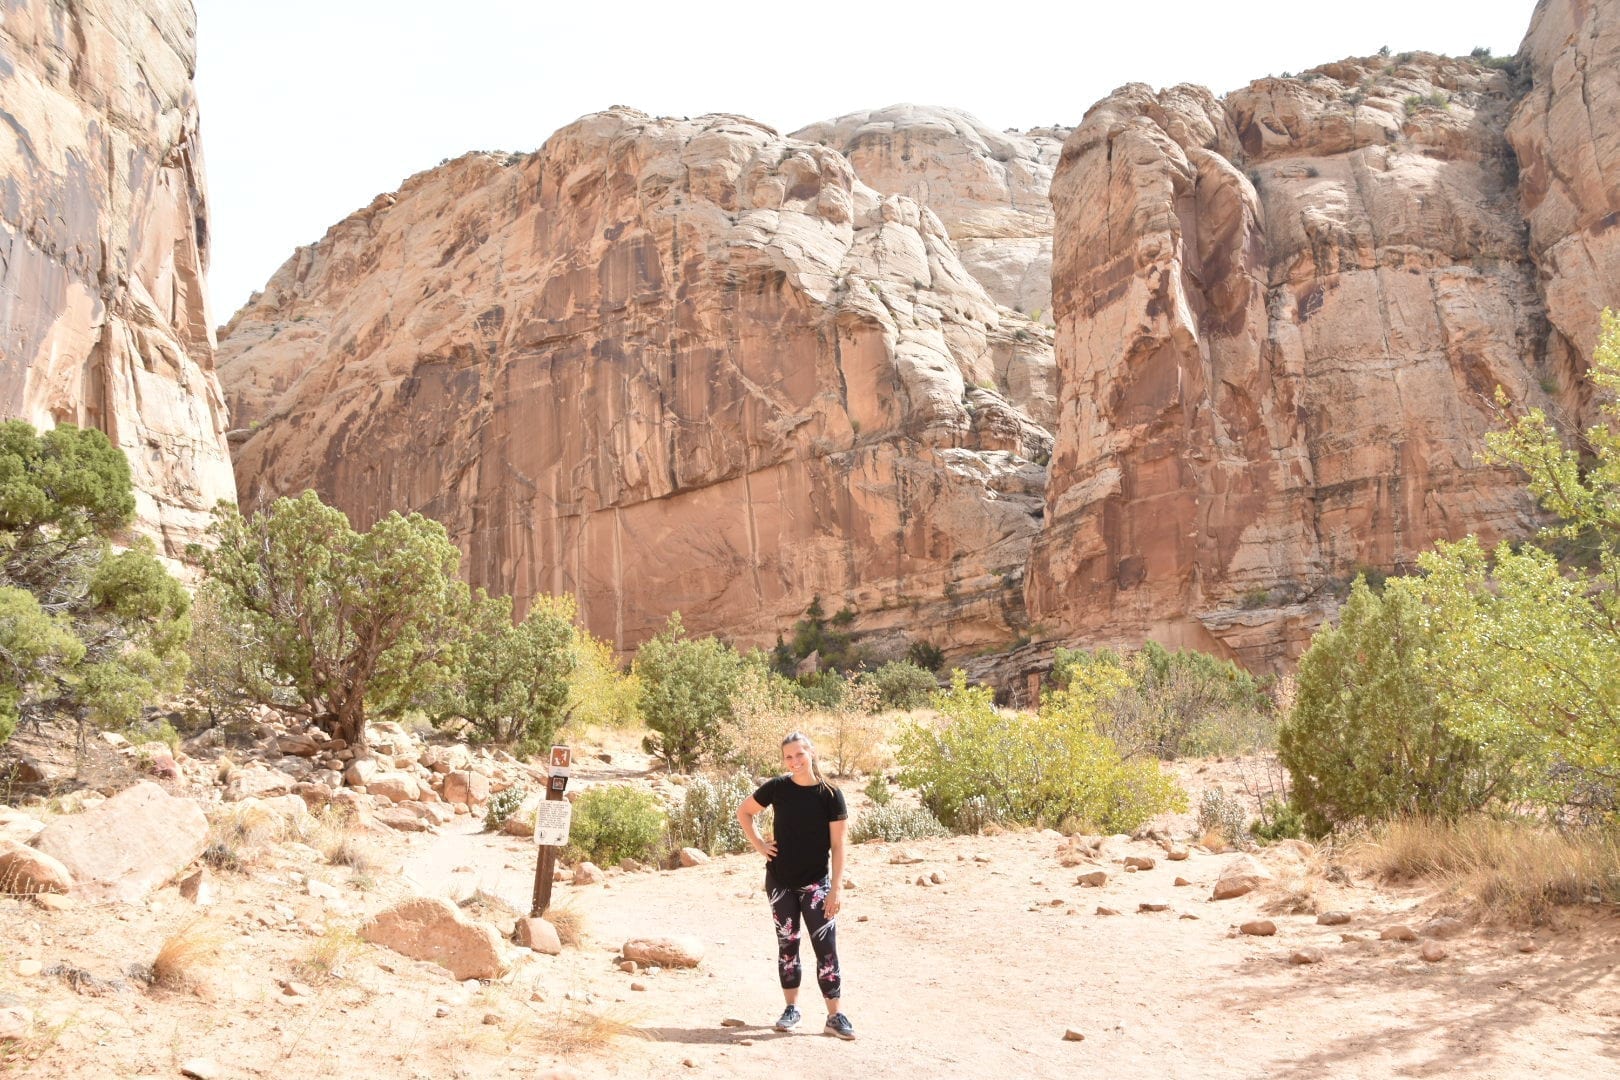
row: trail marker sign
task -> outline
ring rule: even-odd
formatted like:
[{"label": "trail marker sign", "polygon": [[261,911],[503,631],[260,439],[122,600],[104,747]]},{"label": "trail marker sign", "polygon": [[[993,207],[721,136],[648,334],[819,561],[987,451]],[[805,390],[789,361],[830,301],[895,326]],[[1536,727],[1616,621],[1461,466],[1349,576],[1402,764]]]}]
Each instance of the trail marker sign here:
[{"label": "trail marker sign", "polygon": [[564,800],[548,801],[537,804],[534,836],[537,844],[556,847],[566,846],[571,826],[572,804]]}]

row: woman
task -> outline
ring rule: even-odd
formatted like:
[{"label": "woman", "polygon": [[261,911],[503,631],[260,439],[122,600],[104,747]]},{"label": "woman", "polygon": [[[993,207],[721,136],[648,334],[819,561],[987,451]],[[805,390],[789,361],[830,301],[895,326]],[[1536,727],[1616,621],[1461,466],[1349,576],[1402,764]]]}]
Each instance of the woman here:
[{"label": "woman", "polygon": [[[836,916],[841,906],[847,812],[844,795],[821,775],[809,737],[794,731],[782,741],[782,760],[788,774],[769,780],[742,802],[736,815],[753,850],[767,858],[766,891],[770,901],[779,946],[778,969],[786,1007],[774,1028],[788,1032],[802,1019],[796,1004],[801,977],[800,958],[800,919],[809,930],[817,967],[817,981],[829,1013],[824,1032],[850,1041],[856,1037],[851,1023],[841,1011],[841,974],[836,949]],[[774,839],[764,841],[757,832],[755,819],[767,806],[775,806]]]}]

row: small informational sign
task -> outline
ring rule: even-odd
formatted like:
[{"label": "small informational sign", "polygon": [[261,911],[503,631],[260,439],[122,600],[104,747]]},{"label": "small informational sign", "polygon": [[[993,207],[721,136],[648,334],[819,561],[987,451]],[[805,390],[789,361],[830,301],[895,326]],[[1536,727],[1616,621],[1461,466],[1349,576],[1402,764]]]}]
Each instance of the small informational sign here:
[{"label": "small informational sign", "polygon": [[571,747],[559,746],[551,746],[549,759],[550,775],[567,777],[570,773],[571,761]]},{"label": "small informational sign", "polygon": [[551,775],[548,781],[548,787],[550,791],[558,792],[562,792],[566,791],[569,778],[565,775]]},{"label": "small informational sign", "polygon": [[537,845],[562,847],[567,844],[571,825],[572,804],[565,800],[541,801],[536,808],[535,830],[534,834]]}]

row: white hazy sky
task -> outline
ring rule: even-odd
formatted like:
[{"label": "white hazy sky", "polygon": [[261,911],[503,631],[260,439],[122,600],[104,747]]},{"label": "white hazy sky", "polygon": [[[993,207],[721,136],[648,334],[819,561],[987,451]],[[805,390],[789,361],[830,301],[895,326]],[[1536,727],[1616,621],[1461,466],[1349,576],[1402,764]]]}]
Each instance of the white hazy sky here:
[{"label": "white hazy sky", "polygon": [[529,151],[578,116],[620,103],[657,115],[694,116],[717,111],[745,114],[787,133],[816,120],[901,102],[957,106],[997,128],[1077,124],[1092,103],[1124,82],[1199,83],[1223,93],[1256,78],[1390,48],[1462,54],[1479,45],[1505,56],[1516,51],[1531,18],[1533,0],[1276,0],[1035,3],[1011,0],[972,5],[881,0],[853,3],[590,0],[286,0],[194,0],[198,21],[198,87],[212,220],[211,294],[214,320],[221,324],[301,245],[415,172],[473,149]]}]

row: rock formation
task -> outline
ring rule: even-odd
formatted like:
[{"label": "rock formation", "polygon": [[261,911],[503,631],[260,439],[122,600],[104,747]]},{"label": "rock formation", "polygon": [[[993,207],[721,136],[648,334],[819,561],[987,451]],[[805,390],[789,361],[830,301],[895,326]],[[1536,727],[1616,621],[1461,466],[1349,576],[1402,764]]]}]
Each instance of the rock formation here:
[{"label": "rock formation", "polygon": [[844,155],[730,115],[675,121],[617,108],[569,125],[532,156],[474,154],[412,178],[295,255],[226,329],[219,360],[237,428],[237,473],[245,503],[313,487],[364,527],[388,509],[418,509],[443,521],[464,551],[470,580],[526,599],[538,592],[574,592],[589,628],[623,648],[638,645],[678,609],[692,632],[720,631],[741,644],[769,644],[820,595],[859,612],[857,628],[899,647],[916,636],[957,651],[996,645],[1021,632],[1021,573],[1038,524],[1049,434],[1019,406],[1049,348],[1043,330],[995,303],[962,264],[940,218],[908,196],[882,195],[858,181]]},{"label": "rock formation", "polygon": [[214,502],[235,494],[203,279],[207,258],[207,212],[193,80],[196,18],[188,0],[20,0],[7,4],[0,26],[0,112],[9,127],[0,169],[0,414],[47,427],[64,422],[100,428],[129,456],[135,478],[138,524],[172,554],[200,535]]},{"label": "rock formation", "polygon": [[1053,217],[1048,191],[1067,129],[995,132],[961,110],[904,104],[873,111],[850,114],[801,129],[792,137],[829,146],[846,155],[860,180],[885,194],[904,194],[925,205],[939,217],[957,247],[963,263],[999,304],[1027,313],[1050,326]]},{"label": "rock formation", "polygon": [[1620,304],[1620,100],[1620,6],[1609,0],[1544,0],[1537,7],[1520,54],[1535,79],[1507,131],[1518,159],[1521,204],[1529,224],[1529,250],[1539,272],[1551,334],[1548,362],[1567,392],[1592,355],[1600,310]]},{"label": "rock formation", "polygon": [[[1419,54],[1325,65],[1297,79],[1264,79],[1219,101],[1199,87],[1125,87],[1096,106],[1066,142],[1052,192],[1057,217],[1053,289],[1062,396],[1045,523],[1026,582],[1031,618],[1061,640],[1136,642],[1147,636],[1237,656],[1254,667],[1278,666],[1299,652],[1358,567],[1400,570],[1439,537],[1523,535],[1535,523],[1517,479],[1477,461],[1498,384],[1518,401],[1545,406],[1560,377],[1549,365],[1543,299],[1566,292],[1575,322],[1615,299],[1616,279],[1590,269],[1600,259],[1599,185],[1547,183],[1539,205],[1527,194],[1536,242],[1526,249],[1513,154],[1505,135],[1519,89],[1512,74],[1478,62]],[[1558,126],[1561,97],[1581,92],[1575,84],[1540,95],[1550,65],[1531,50],[1536,87],[1513,129],[1525,145]],[[1549,162],[1591,153],[1598,140],[1556,140],[1542,151]],[[1583,264],[1577,273],[1551,263],[1547,253]],[[1543,9],[1538,27],[1558,22]]]}]

